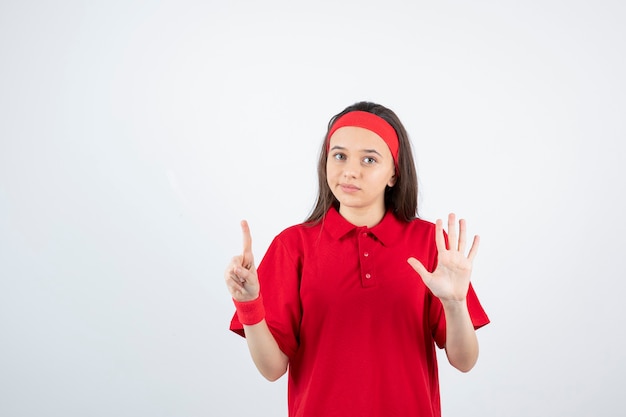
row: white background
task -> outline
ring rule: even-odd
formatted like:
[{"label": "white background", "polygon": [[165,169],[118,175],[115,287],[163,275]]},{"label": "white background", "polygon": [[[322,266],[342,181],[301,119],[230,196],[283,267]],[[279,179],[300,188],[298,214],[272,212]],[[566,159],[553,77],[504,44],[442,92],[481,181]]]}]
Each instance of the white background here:
[{"label": "white background", "polygon": [[493,323],[479,331],[481,358],[470,374],[457,373],[441,358],[442,405],[445,416],[623,416],[625,357],[624,256],[626,171],[623,167],[626,105],[626,6],[621,1],[476,1],[472,2],[118,1],[4,1],[0,12],[0,416],[286,416],[286,377],[273,384],[262,379],[250,360],[244,341],[227,330],[233,307],[222,279],[228,259],[240,251],[240,218],[251,223],[257,261],[278,231],[305,218],[315,199],[317,153],[330,117],[357,100],[372,100],[392,108],[405,123],[414,144],[420,182],[420,215],[431,221],[455,211],[483,238],[472,281]]}]

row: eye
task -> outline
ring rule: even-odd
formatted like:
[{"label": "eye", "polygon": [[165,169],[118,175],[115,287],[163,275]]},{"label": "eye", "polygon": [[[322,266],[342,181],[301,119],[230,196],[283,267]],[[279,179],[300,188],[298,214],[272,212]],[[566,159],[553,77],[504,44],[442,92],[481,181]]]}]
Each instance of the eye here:
[{"label": "eye", "polygon": [[339,161],[344,160],[346,159],[345,155],[342,153],[339,152],[332,155],[332,156],[334,159]]},{"label": "eye", "polygon": [[376,163],[377,161],[374,157],[370,157],[368,156],[363,158],[363,162],[368,165],[370,165]]}]

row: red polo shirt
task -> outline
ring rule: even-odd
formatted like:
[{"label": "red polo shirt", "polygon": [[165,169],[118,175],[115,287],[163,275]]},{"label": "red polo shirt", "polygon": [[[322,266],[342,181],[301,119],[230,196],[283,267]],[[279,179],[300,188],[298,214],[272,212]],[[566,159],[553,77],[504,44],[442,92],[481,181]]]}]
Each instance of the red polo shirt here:
[{"label": "red polo shirt", "polygon": [[[412,256],[420,260],[431,272],[436,267],[435,225],[419,219],[404,223],[388,212],[379,224],[371,228],[354,226],[332,208],[322,222],[315,226],[297,225],[286,229],[274,239],[258,268],[258,273],[266,311],[266,321],[280,348],[289,358],[288,405],[289,417],[351,417],[440,416],[440,402],[435,343],[442,348],[445,344],[445,318],[441,303],[426,287],[406,260]],[[470,285],[467,300],[469,310],[475,329],[485,325],[489,320]],[[243,335],[243,327],[234,314],[230,329]]]}]

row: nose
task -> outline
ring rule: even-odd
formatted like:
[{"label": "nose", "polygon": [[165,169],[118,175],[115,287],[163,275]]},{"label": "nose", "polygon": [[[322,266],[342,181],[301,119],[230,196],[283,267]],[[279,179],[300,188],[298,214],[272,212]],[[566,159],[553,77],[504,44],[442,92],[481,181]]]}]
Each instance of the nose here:
[{"label": "nose", "polygon": [[359,176],[361,167],[360,162],[358,159],[354,158],[349,158],[345,163],[343,171],[343,174],[345,178],[355,178]]}]

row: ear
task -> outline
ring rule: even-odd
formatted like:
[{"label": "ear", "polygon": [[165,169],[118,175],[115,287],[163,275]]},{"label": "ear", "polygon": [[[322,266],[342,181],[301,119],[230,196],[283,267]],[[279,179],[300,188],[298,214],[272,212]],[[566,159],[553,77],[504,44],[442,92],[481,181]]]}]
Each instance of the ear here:
[{"label": "ear", "polygon": [[397,179],[397,176],[394,174],[390,179],[387,184],[389,187],[393,187],[396,183]]}]

